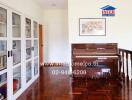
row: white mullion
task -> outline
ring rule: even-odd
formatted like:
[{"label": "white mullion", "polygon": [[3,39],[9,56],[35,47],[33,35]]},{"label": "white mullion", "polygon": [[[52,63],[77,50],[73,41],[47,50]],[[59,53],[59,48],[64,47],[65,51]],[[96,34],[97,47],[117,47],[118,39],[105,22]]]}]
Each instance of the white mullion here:
[{"label": "white mullion", "polygon": [[[21,16],[21,39],[22,37],[21,42],[21,58],[22,66],[21,67],[22,71],[21,69],[22,75],[21,73],[22,79],[22,88],[25,88],[26,84],[26,42],[25,36],[26,38],[25,33],[25,16]],[[24,47],[25,49],[23,49]]]},{"label": "white mullion", "polygon": [[7,40],[7,37],[0,37],[0,40]]},{"label": "white mullion", "polygon": [[39,69],[40,65],[39,62],[40,64],[39,59],[39,23],[37,23],[37,36],[38,48],[37,47],[38,51],[38,76],[40,72],[40,67]]},{"label": "white mullion", "polygon": [[[7,99],[9,100],[13,100],[13,65],[12,67],[13,63],[12,57],[8,57],[7,60]],[[12,26],[11,28],[12,24],[12,12],[9,8],[7,11],[7,55],[9,50],[10,52],[12,49]]]},{"label": "white mullion", "polygon": [[30,59],[26,59],[26,62],[32,61],[32,58],[28,58]]},{"label": "white mullion", "polygon": [[[32,19],[31,20],[31,44],[33,48],[34,46],[34,42],[33,37],[34,39],[34,32],[33,34],[34,30],[33,32],[34,28],[34,23]],[[32,52],[32,57],[31,55],[32,63],[32,80],[34,77],[34,50],[30,51]]]},{"label": "white mullion", "polygon": [[13,65],[13,70],[16,69],[16,68],[21,66],[21,63],[17,63],[19,64]]},{"label": "white mullion", "polygon": [[12,40],[21,40],[21,38],[12,38]]},{"label": "white mullion", "polygon": [[7,69],[4,69],[0,71],[0,75],[1,75],[7,72]]}]

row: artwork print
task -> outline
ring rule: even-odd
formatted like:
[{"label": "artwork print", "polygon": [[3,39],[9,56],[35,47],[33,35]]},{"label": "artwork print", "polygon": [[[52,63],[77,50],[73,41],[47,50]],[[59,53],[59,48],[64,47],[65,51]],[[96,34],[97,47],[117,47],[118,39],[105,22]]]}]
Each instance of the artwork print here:
[{"label": "artwork print", "polygon": [[104,18],[80,18],[79,21],[79,35],[84,36],[105,36],[106,32],[106,19]]}]

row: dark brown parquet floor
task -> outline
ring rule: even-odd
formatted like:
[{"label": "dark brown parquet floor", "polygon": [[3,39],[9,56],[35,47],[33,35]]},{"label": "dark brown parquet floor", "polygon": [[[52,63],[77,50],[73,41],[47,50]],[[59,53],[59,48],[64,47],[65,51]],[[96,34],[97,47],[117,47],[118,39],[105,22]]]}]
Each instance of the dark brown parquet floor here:
[{"label": "dark brown parquet floor", "polygon": [[[116,81],[118,80],[106,79],[72,79],[72,77],[63,72],[69,71],[67,67],[43,67],[41,68],[40,69],[40,76],[24,93],[16,100],[132,100],[132,86],[130,81],[129,84],[125,82],[122,86]],[[58,74],[53,73],[54,70]]]}]

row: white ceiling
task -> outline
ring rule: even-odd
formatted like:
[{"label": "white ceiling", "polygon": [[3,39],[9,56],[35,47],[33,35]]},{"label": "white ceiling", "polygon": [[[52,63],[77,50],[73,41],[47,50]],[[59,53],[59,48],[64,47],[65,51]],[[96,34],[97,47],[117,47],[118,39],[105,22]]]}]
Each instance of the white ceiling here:
[{"label": "white ceiling", "polygon": [[54,8],[59,9],[66,9],[68,5],[68,0],[36,0],[43,8],[48,9],[56,9]]}]

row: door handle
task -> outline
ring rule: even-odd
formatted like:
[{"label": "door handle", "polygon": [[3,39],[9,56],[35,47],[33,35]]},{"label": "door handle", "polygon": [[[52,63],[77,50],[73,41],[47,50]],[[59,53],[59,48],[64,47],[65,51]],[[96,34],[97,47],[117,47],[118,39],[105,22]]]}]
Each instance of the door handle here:
[{"label": "door handle", "polygon": [[12,50],[10,51],[8,51],[8,57],[14,56],[13,55]]},{"label": "door handle", "polygon": [[8,51],[8,57],[10,57],[10,51]]},{"label": "door handle", "polygon": [[11,49],[11,56],[13,56],[13,53]]}]

